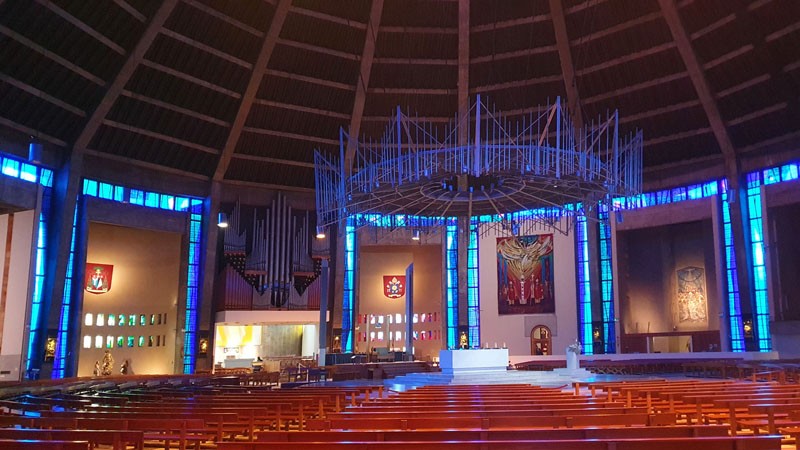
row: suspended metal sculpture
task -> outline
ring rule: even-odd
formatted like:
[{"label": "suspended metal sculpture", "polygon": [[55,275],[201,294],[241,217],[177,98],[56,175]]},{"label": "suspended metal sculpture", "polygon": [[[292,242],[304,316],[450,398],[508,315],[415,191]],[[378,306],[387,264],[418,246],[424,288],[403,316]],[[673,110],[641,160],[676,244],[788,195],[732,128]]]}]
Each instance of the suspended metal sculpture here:
[{"label": "suspended metal sculpture", "polygon": [[[642,182],[642,131],[620,137],[616,110],[576,131],[560,99],[514,122],[482,103],[479,95],[469,114],[449,122],[442,137],[433,125],[404,114],[399,107],[383,138],[376,142],[362,142],[340,130],[340,153],[338,159],[315,151],[317,225],[330,225],[349,218],[355,227],[372,225],[421,229],[444,227],[450,217],[478,217],[494,225],[480,227],[483,232],[494,227],[517,235],[526,234],[534,227],[544,224],[565,233],[569,232],[575,215],[595,216],[586,212],[601,202],[612,208],[612,198],[640,194]],[[355,149],[352,165],[344,159],[347,146]]]}]

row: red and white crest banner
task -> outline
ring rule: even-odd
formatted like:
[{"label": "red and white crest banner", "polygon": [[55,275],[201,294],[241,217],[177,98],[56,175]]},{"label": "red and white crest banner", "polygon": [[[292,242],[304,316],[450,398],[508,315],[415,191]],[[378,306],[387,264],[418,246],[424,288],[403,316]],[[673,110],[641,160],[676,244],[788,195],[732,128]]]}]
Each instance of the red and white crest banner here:
[{"label": "red and white crest banner", "polygon": [[384,275],[383,277],[384,295],[389,298],[399,298],[405,295],[406,283],[406,279],[405,275]]},{"label": "red and white crest banner", "polygon": [[113,265],[92,263],[87,263],[85,273],[85,281],[84,285],[87,292],[95,294],[102,294],[110,291],[113,272]]}]

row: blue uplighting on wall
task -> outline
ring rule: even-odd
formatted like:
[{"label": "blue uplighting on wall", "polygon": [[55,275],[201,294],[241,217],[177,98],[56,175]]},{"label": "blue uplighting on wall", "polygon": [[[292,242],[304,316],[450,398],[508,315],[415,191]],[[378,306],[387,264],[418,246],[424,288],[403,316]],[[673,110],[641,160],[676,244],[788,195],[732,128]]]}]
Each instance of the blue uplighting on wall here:
[{"label": "blue uplighting on wall", "polygon": [[472,218],[470,222],[470,227],[469,242],[467,250],[467,291],[468,313],[469,347],[480,347],[480,306],[479,283],[478,239],[478,222],[476,218]]},{"label": "blue uplighting on wall", "polygon": [[[578,293],[578,318],[579,332],[584,352],[586,355],[594,354],[593,333],[591,298],[591,288],[589,270],[589,258],[586,216],[578,215],[575,222],[577,266],[576,276]],[[578,208],[582,207],[578,204]]]},{"label": "blue uplighting on wall", "polygon": [[458,296],[458,274],[457,270],[458,252],[458,241],[457,236],[458,228],[455,219],[450,219],[446,227],[445,246],[445,260],[446,284],[445,288],[446,294],[447,322],[447,348],[457,348],[458,308],[457,300]]},{"label": "blue uplighting on wall", "polygon": [[760,172],[753,172],[747,175],[747,198],[748,220],[746,225],[749,231],[752,258],[751,269],[753,278],[755,335],[759,351],[771,351],[771,338],[769,324],[769,310],[767,286],[767,274],[765,256],[762,211],[762,200]]},{"label": "blue uplighting on wall", "polygon": [[344,272],[343,299],[341,343],[341,352],[348,353],[353,351],[352,329],[353,323],[353,309],[355,297],[355,277],[357,260],[356,255],[356,243],[355,228],[352,219],[348,219],[345,229]]}]

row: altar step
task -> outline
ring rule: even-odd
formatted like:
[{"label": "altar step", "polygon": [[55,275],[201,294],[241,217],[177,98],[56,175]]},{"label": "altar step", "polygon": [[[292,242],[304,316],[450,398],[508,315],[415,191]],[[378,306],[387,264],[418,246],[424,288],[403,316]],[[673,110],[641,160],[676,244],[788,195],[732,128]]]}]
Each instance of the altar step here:
[{"label": "altar step", "polygon": [[409,374],[384,381],[384,385],[395,390],[405,390],[428,385],[468,385],[491,384],[527,384],[545,387],[562,387],[569,386],[576,381],[599,381],[602,377],[582,369],[572,371],[519,371],[515,370],[499,371],[476,371],[464,373],[450,374],[435,372]]}]

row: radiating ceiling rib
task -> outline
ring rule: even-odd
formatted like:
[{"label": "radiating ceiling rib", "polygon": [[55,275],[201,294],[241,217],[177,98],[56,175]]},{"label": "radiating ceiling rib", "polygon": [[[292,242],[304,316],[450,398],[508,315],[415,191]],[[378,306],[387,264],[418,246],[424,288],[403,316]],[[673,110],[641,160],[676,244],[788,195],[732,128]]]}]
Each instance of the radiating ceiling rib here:
[{"label": "radiating ceiling rib", "polygon": [[800,22],[798,22],[778,30],[765,36],[765,41],[768,42],[778,39],[786,35],[800,30]]},{"label": "radiating ceiling rib", "polygon": [[53,96],[48,94],[40,89],[29,85],[7,75],[3,73],[0,73],[0,81],[4,82],[11,85],[36,97],[46,101],[63,109],[81,117],[85,117],[86,115],[85,111]]},{"label": "radiating ceiling rib", "polygon": [[663,136],[646,139],[644,142],[644,146],[648,146],[666,143],[684,139],[704,134],[711,132],[711,127],[703,127],[703,128],[676,133],[671,133],[667,135]]},{"label": "radiating ceiling rib", "polygon": [[731,120],[727,121],[727,125],[732,126],[739,125],[745,122],[759,118],[785,109],[789,106],[788,102],[780,102],[780,103],[757,110]]},{"label": "radiating ceiling rib", "polygon": [[236,27],[253,35],[260,38],[264,38],[264,33],[261,31],[243,23],[229,16],[199,2],[195,0],[182,0],[184,3],[189,5],[196,9]]},{"label": "radiating ceiling rib", "polygon": [[260,105],[289,110],[308,113],[326,117],[330,117],[345,120],[350,119],[350,115],[333,111],[310,107],[262,99],[255,99],[253,103]]},{"label": "radiating ceiling rib", "polygon": [[279,38],[277,42],[282,45],[304,50],[337,57],[354,61],[358,61],[360,56],[349,53],[324,47],[306,43],[299,42],[281,38]]},{"label": "radiating ceiling rib", "polygon": [[231,90],[182,72],[163,65],[149,60],[143,59],[141,61],[141,65],[148,67],[184,80],[205,88],[224,94],[236,99],[241,98],[241,94]]},{"label": "radiating ceiling rib", "polygon": [[405,95],[411,94],[422,95],[451,95],[456,93],[456,89],[444,89],[422,88],[368,88],[368,93],[375,94],[382,94]]},{"label": "radiating ceiling rib", "polygon": [[348,131],[351,137],[348,141],[344,163],[348,174],[351,172],[353,166],[356,147],[356,140],[360,137],[361,121],[363,115],[367,91],[369,84],[379,27],[384,5],[384,0],[373,0],[371,4],[370,16],[365,33],[365,38],[362,53],[358,79],[356,81],[354,101]]},{"label": "radiating ceiling rib", "polygon": [[600,5],[610,0],[588,0],[571,7],[566,8],[566,13],[571,14],[590,8]]},{"label": "radiating ceiling rib", "polygon": [[355,86],[333,81],[313,77],[309,76],[291,73],[272,69],[268,69],[265,74],[270,76],[274,76],[292,80],[302,81],[308,83],[349,91],[355,91]]},{"label": "radiating ceiling rib", "polygon": [[222,180],[225,176],[231,159],[242,132],[256,95],[261,84],[273,51],[277,43],[291,4],[291,0],[280,0],[274,12],[272,20],[253,69],[249,80],[224,146],[213,177],[214,181]]},{"label": "radiating ceiling rib", "polygon": [[771,76],[768,74],[763,74],[758,76],[744,82],[719,91],[715,94],[717,98],[723,98],[735,93],[739,92],[750,87],[763,83],[770,80]]},{"label": "radiating ceiling rib", "polygon": [[295,6],[291,6],[290,12],[318,19],[325,21],[339,24],[362,30],[366,29],[366,24],[361,22],[328,14]]},{"label": "radiating ceiling rib", "polygon": [[544,84],[557,82],[565,78],[560,74],[558,75],[554,75],[507,82],[480,86],[475,86],[470,89],[470,93],[476,93],[494,91],[514,88],[534,85],[539,84]]},{"label": "radiating ceiling rib", "polygon": [[114,3],[118,5],[122,9],[132,16],[140,22],[145,23],[147,19],[145,16],[124,0],[114,0]]},{"label": "radiating ceiling rib", "polygon": [[616,97],[663,84],[689,77],[686,72],[679,72],[636,84],[610,91],[590,97],[584,98],[583,103],[584,105]]},{"label": "radiating ceiling rib", "polygon": [[316,168],[314,163],[290,160],[254,155],[238,153],[234,153],[232,157],[235,159],[264,162],[267,163],[284,165],[300,167],[311,168]]},{"label": "radiating ceiling rib", "polygon": [[153,16],[135,47],[129,55],[119,72],[107,89],[98,105],[86,122],[73,146],[73,157],[80,157],[86,148],[133,74],[137,66],[142,62],[147,51],[177,4],[178,0],[165,0]]},{"label": "radiating ceiling rib", "polygon": [[[448,123],[453,120],[453,117],[432,117],[428,116],[426,117],[407,117],[404,119],[411,122],[430,123]],[[392,119],[392,116],[362,116],[362,122],[375,122],[384,123],[388,124]]]},{"label": "radiating ceiling rib", "polygon": [[553,21],[553,25],[566,92],[567,96],[568,106],[575,127],[579,129],[583,129],[583,117],[579,93],[577,85],[576,72],[574,67],[571,53],[569,36],[567,32],[565,18],[561,0],[549,0],[550,11]]},{"label": "radiating ceiling rib", "polygon": [[557,45],[544,45],[531,48],[493,54],[475,57],[472,58],[470,62],[475,64],[479,63],[492,62],[508,59],[529,56],[553,52],[557,51]]},{"label": "radiating ceiling rib", "polygon": [[674,42],[669,42],[651,47],[646,49],[631,53],[591,66],[582,68],[577,70],[577,74],[581,76],[587,75],[599,71],[622,64],[640,59],[646,57],[654,55],[670,50],[676,46]]},{"label": "radiating ceiling rib", "polygon": [[20,34],[0,24],[0,32],[23,45],[53,61],[84,78],[100,86],[104,85],[105,81],[62,57],[50,51]]},{"label": "radiating ceiling rib", "polygon": [[474,33],[498,30],[500,29],[543,22],[549,19],[549,14],[542,14],[514,19],[472,26],[469,32]]},{"label": "radiating ceiling rib", "polygon": [[390,26],[384,25],[379,28],[379,32],[384,33],[404,33],[427,34],[457,34],[459,29],[452,27],[433,27],[403,26]]},{"label": "radiating ceiling rib", "polygon": [[702,67],[704,70],[708,70],[738,57],[753,50],[754,46],[752,44],[748,44],[718,57],[714,59],[703,64]]},{"label": "radiating ceiling rib", "polygon": [[232,185],[246,187],[252,187],[262,189],[272,189],[276,190],[297,192],[314,194],[315,190],[314,188],[308,188],[295,186],[271,184],[269,183],[252,182],[237,180],[226,179],[222,182],[227,185]]},{"label": "radiating ceiling rib", "polygon": [[[660,12],[655,12],[653,13],[647,14],[631,20],[585,35],[571,40],[570,45],[579,45],[617,33],[661,18]],[[551,6],[551,14],[553,10]]]},{"label": "radiating ceiling rib", "polygon": [[195,143],[157,132],[126,124],[107,119],[103,119],[102,124],[107,126],[145,136],[196,150],[206,153],[217,155],[219,154],[219,150]]},{"label": "radiating ceiling rib", "polygon": [[735,19],[735,14],[730,14],[694,32],[690,36],[691,40],[693,41],[726,25],[734,21]]},{"label": "radiating ceiling rib", "polygon": [[269,136],[289,138],[293,139],[321,144],[338,146],[340,141],[332,139],[306,135],[289,132],[252,127],[243,127],[243,131],[256,134]]},{"label": "radiating ceiling rib", "polygon": [[205,52],[249,70],[252,68],[252,64],[248,62],[224,52],[210,46],[204,44],[165,27],[161,32],[161,34],[169,37],[183,43],[194,47]]},{"label": "radiating ceiling rib", "polygon": [[786,73],[796,70],[796,69],[800,68],[800,61],[796,61],[788,64],[782,68],[782,71]]},{"label": "radiating ceiling rib", "polygon": [[704,74],[702,67],[692,47],[691,42],[682,23],[674,0],[659,0],[660,7],[689,75],[697,93],[717,142],[725,158],[725,171],[730,188],[734,190],[738,189],[738,178],[739,172],[735,149],[716,102],[713,94]]},{"label": "radiating ceiling rib", "polygon": [[748,153],[768,147],[777,146],[787,149],[797,148],[800,144],[800,131],[796,131],[784,135],[775,137],[764,141],[745,146],[739,149],[739,153]]},{"label": "radiating ceiling rib", "polygon": [[124,48],[83,22],[70,14],[49,0],[36,0],[36,2],[44,6],[74,26],[103,44],[115,52],[121,55],[125,55],[126,52]]},{"label": "radiating ceiling rib", "polygon": [[619,121],[620,124],[635,122],[640,120],[658,116],[659,115],[675,112],[695,107],[701,105],[697,99],[670,105],[659,108],[654,108],[635,114],[627,114],[620,116]]},{"label": "radiating ceiling rib", "polygon": [[4,117],[0,116],[0,124],[23,133],[29,136],[34,136],[39,139],[46,141],[58,146],[66,147],[67,143],[62,140],[13,121]]},{"label": "radiating ceiling rib", "polygon": [[225,121],[175,105],[171,103],[164,102],[147,96],[126,90],[122,90],[122,95],[126,97],[130,98],[159,107],[168,110],[201,120],[227,128],[230,124]]},{"label": "radiating ceiling rib", "polygon": [[131,165],[161,172],[180,175],[196,179],[207,181],[209,177],[204,175],[158,164],[151,163],[137,159],[99,151],[91,148],[84,149],[85,154],[101,158],[120,162]]},{"label": "radiating ceiling rib", "polygon": [[375,57],[373,61],[376,64],[411,65],[409,64],[418,65],[432,65],[453,66],[457,66],[457,60],[453,59],[429,58],[413,58],[391,57]]}]

